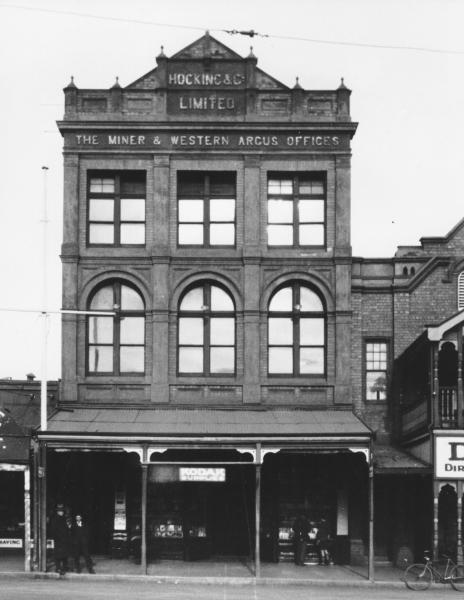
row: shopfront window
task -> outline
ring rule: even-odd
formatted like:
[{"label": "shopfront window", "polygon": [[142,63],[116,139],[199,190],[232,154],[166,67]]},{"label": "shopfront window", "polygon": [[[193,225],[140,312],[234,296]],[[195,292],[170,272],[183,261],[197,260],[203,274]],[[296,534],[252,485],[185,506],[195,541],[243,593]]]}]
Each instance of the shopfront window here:
[{"label": "shopfront window", "polygon": [[268,241],[268,246],[288,246],[292,247],[309,246],[325,246],[325,178],[318,174],[311,175],[297,174],[271,174],[268,179],[267,223]]},{"label": "shopfront window", "polygon": [[88,316],[87,327],[87,368],[89,373],[102,374],[140,374],[144,373],[145,351],[145,311],[143,299],[137,290],[121,281],[115,281],[110,284],[100,287],[93,295],[89,304],[89,310],[114,312],[114,315],[103,315]]},{"label": "shopfront window", "polygon": [[182,297],[179,307],[178,332],[178,370],[180,374],[189,374],[218,375],[233,374],[235,370],[235,310],[232,298],[222,287],[209,283],[204,283],[199,286],[193,287]]},{"label": "shopfront window", "polygon": [[235,229],[236,195],[235,174],[222,172],[212,173],[190,172],[181,172],[178,176],[178,246],[201,246],[206,247],[235,246]]},{"label": "shopfront window", "polygon": [[291,375],[323,375],[325,371],[325,317],[323,304],[317,293],[306,286],[297,282],[281,288],[272,296],[269,306],[268,323],[268,374]]},{"label": "shopfront window", "polygon": [[146,185],[145,173],[126,172],[113,174],[92,174],[89,179],[88,194],[88,244],[93,245],[109,245],[113,246],[132,245],[145,245],[145,207]]},{"label": "shopfront window", "polygon": [[371,401],[382,401],[386,400],[387,390],[387,345],[386,341],[368,341],[365,346],[366,384],[366,400]]}]

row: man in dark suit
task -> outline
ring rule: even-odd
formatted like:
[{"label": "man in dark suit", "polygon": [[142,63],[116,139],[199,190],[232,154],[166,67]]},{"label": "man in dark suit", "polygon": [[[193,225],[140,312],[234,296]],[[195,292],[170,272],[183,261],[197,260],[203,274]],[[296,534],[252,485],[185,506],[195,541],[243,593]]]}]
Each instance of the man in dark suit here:
[{"label": "man in dark suit", "polygon": [[84,557],[87,569],[89,573],[94,574],[93,562],[90,556],[88,548],[88,540],[89,536],[87,527],[83,521],[82,515],[76,513],[73,535],[73,545],[75,568],[77,573],[81,573],[80,560],[80,556]]},{"label": "man in dark suit", "polygon": [[292,528],[294,532],[294,556],[295,564],[303,567],[305,558],[309,532],[310,528],[310,524],[307,518],[304,514],[300,514],[294,522]]},{"label": "man in dark suit", "polygon": [[71,538],[69,529],[67,523],[63,504],[57,504],[55,513],[51,519],[50,524],[50,530],[54,543],[54,555],[56,572],[57,571],[62,577],[68,569],[68,557],[70,553]]}]

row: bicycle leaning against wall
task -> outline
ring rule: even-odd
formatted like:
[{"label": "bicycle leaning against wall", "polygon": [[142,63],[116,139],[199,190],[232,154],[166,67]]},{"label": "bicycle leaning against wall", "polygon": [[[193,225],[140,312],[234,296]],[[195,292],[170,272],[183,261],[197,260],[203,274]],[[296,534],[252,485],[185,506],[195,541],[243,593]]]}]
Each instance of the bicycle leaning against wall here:
[{"label": "bicycle leaning against wall", "polygon": [[405,570],[404,577],[404,582],[409,589],[416,591],[420,591],[428,589],[432,582],[445,584],[449,582],[456,591],[464,591],[464,566],[456,564],[450,556],[446,555],[441,555],[446,561],[445,571],[439,570],[438,564],[434,564],[428,553],[424,553],[424,557],[425,563],[416,563],[411,565]]}]

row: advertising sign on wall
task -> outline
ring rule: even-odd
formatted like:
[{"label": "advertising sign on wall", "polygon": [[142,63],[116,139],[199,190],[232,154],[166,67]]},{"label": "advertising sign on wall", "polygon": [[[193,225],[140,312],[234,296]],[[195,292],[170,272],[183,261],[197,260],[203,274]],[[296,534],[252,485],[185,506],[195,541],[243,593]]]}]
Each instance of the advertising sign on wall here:
[{"label": "advertising sign on wall", "polygon": [[464,479],[464,436],[443,436],[435,435],[435,477],[439,479]]}]

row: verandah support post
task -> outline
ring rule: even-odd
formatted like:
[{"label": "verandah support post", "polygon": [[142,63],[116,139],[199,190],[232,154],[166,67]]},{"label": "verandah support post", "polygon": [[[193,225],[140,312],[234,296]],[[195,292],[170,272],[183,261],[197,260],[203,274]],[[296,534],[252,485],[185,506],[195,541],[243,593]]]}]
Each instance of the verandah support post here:
[{"label": "verandah support post", "polygon": [[23,474],[24,478],[24,520],[25,524],[24,529],[24,550],[25,554],[24,558],[25,562],[25,571],[27,572],[31,571],[31,514],[30,491],[30,472],[29,467],[26,467]]},{"label": "verandah support post", "polygon": [[440,405],[439,388],[438,365],[439,346],[439,342],[434,342],[432,346],[431,354],[432,372],[432,398],[431,407],[432,423],[433,427],[441,427],[441,418]]},{"label": "verandah support post", "polygon": [[[255,499],[255,577],[258,578],[260,577],[260,521],[261,488],[261,464],[256,464],[256,476]],[[259,451],[256,456],[260,455]]]},{"label": "verandah support post", "polygon": [[433,484],[433,559],[438,561],[438,512],[439,504],[440,482],[434,481]]},{"label": "verandah support post", "polygon": [[46,485],[46,472],[47,468],[46,453],[47,449],[45,444],[41,444],[39,451],[39,464],[38,468],[39,490],[39,534],[40,554],[39,567],[41,571],[45,572],[47,565],[47,528],[46,517],[47,513],[46,504],[47,500]]},{"label": "verandah support post", "polygon": [[462,565],[463,559],[462,536],[462,504],[463,484],[463,480],[458,480],[457,483],[457,563]]},{"label": "verandah support post", "polygon": [[148,468],[148,464],[142,464],[142,478],[141,501],[141,565],[143,574],[147,574],[147,538],[146,534],[147,518],[147,490]]},{"label": "verandah support post", "polygon": [[370,582],[374,581],[375,574],[374,571],[374,472],[372,456],[372,447],[369,453],[370,458],[368,466],[369,471],[368,492],[368,500],[369,508],[368,512],[369,524],[369,538],[368,561],[368,578]]},{"label": "verandah support post", "polygon": [[32,478],[33,488],[33,558],[33,570],[39,570],[39,513],[39,486],[38,475],[39,453],[39,447],[37,441],[33,440],[33,474]]}]

